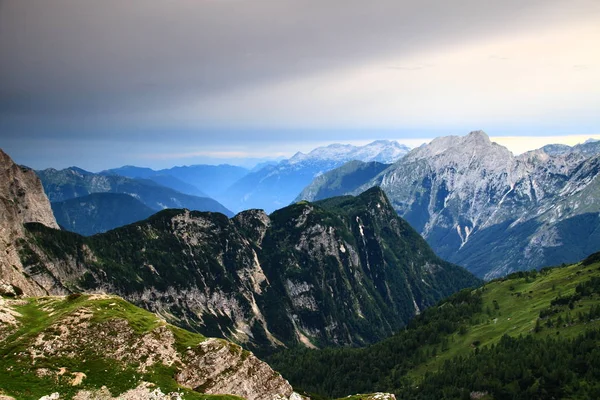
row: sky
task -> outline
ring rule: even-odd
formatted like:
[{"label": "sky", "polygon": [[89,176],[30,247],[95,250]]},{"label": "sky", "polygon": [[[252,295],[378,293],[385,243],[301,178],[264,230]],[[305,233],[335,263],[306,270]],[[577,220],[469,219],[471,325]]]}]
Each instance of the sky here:
[{"label": "sky", "polygon": [[79,166],[93,171],[128,164],[160,168],[175,165],[283,157],[333,142],[360,144],[379,139],[394,139],[413,147],[439,135],[463,135],[480,128],[516,154],[549,143],[576,143],[589,138],[600,138],[600,0],[419,0],[127,0],[0,0],[0,146],[18,162],[35,168]]}]

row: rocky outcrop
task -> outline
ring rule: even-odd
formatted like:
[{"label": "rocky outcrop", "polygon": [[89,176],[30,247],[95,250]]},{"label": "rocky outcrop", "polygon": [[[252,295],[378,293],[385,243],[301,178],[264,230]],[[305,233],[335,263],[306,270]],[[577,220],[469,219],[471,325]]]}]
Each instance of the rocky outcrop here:
[{"label": "rocky outcrop", "polygon": [[175,379],[182,385],[204,393],[215,394],[234,394],[250,400],[258,400],[289,399],[293,394],[293,390],[289,383],[278,373],[274,371],[265,363],[256,358],[253,354],[243,350],[239,347],[218,339],[209,339],[194,349],[187,351],[185,355],[185,366],[175,375]]},{"label": "rocky outcrop", "polygon": [[257,246],[260,247],[267,231],[270,225],[270,220],[267,214],[262,210],[253,209],[239,212],[233,219],[234,223],[243,231],[248,239]]},{"label": "rocky outcrop", "polygon": [[[199,335],[181,331],[149,313],[138,309],[113,296],[73,296],[69,298],[45,298],[30,300],[29,307],[35,307],[38,318],[25,323],[37,325],[24,326],[24,332],[35,331],[37,335],[15,335],[11,345],[19,351],[14,354],[14,367],[23,368],[23,374],[35,374],[36,379],[56,382],[56,392],[47,396],[56,396],[62,386],[78,386],[88,382],[102,382],[102,374],[110,372],[95,369],[94,365],[111,365],[110,374],[106,374],[105,383],[112,388],[98,387],[79,391],[74,399],[172,399],[185,397],[183,393],[175,392],[169,393],[166,389],[175,385],[201,393],[234,395],[249,400],[301,400],[287,381],[251,353],[232,343],[219,339],[206,339]],[[0,317],[13,327],[19,324],[20,315],[16,309],[24,303],[0,300]],[[115,392],[116,388],[109,380],[114,380],[112,374],[131,374],[130,380],[120,384],[131,387],[122,393]],[[170,379],[173,385],[164,388],[159,386]],[[4,346],[0,340],[0,350]]]},{"label": "rocky outcrop", "polygon": [[7,154],[0,149],[0,288],[3,295],[13,295],[20,294],[37,295],[46,294],[45,290],[24,276],[21,262],[17,248],[17,242],[24,237],[23,223],[37,222],[51,228],[59,229],[53,214],[48,199],[45,194],[41,183],[33,170],[16,165]]}]

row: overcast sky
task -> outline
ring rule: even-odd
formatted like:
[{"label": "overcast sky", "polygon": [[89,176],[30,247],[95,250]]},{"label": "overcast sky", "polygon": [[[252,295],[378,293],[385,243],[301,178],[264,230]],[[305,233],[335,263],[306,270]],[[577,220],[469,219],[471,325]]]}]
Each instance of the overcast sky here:
[{"label": "overcast sky", "polygon": [[19,162],[37,168],[76,165],[93,170],[128,164],[158,167],[236,157],[275,157],[331,142],[360,143],[390,137],[414,145],[439,135],[461,135],[480,128],[518,152],[546,141],[571,143],[577,138],[600,137],[600,1],[596,0],[373,0],[101,0],[0,0],[0,145]]}]

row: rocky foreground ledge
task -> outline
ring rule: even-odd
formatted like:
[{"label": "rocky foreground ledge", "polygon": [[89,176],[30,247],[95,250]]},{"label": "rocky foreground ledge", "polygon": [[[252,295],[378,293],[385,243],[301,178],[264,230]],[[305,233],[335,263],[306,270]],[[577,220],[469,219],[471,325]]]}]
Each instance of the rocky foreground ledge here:
[{"label": "rocky foreground ledge", "polygon": [[98,295],[73,295],[64,297],[42,297],[17,300],[0,298],[0,399],[42,399],[46,400],[69,399],[209,399],[216,395],[215,399],[282,400],[303,400],[283,377],[251,353],[228,341],[203,337],[168,324],[155,315],[136,307],[116,296]]}]

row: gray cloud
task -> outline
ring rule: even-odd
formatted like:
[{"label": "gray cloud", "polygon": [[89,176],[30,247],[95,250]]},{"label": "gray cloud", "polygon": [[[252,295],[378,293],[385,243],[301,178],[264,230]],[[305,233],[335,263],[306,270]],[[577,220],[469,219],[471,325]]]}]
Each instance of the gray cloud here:
[{"label": "gray cloud", "polygon": [[0,3],[0,111],[5,117],[14,116],[60,118],[90,115],[111,115],[132,117],[131,113],[146,113],[171,105],[236,89],[361,63],[379,55],[396,56],[488,35],[497,35],[509,27],[548,22],[556,16],[545,14],[545,10],[563,2],[557,0],[531,1],[509,0],[500,2],[475,0],[433,1],[382,0],[371,2],[360,0],[257,0],[190,0],[186,1],[110,0],[96,1],[74,0],[5,0]]}]

